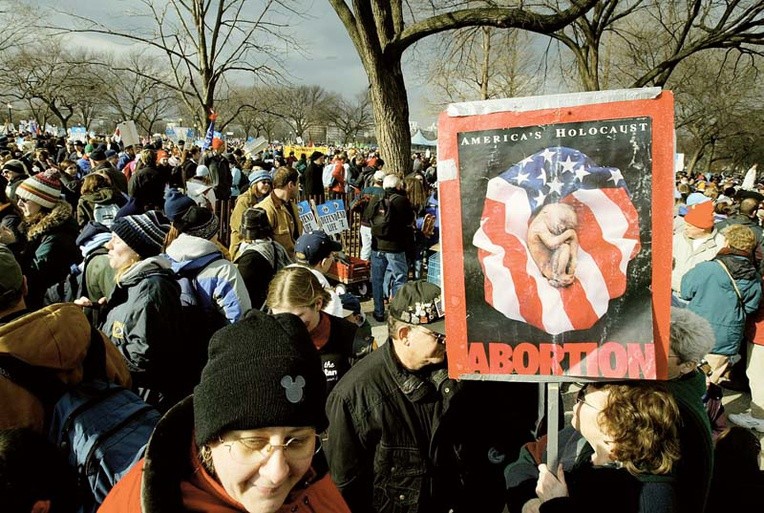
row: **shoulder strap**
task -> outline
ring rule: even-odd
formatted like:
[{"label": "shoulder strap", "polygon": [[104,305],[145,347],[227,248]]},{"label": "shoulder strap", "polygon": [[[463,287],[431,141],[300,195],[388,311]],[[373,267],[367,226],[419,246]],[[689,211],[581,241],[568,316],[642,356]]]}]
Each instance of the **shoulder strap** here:
[{"label": "shoulder strap", "polygon": [[176,273],[179,276],[194,279],[199,272],[213,262],[223,258],[222,253],[216,251],[207,255],[203,256],[184,266]]},{"label": "shoulder strap", "polygon": [[728,276],[731,281],[738,298],[741,303],[743,301],[742,296],[738,287],[735,280],[734,279],[726,266],[722,261],[718,260],[715,261],[723,268],[723,269]]}]

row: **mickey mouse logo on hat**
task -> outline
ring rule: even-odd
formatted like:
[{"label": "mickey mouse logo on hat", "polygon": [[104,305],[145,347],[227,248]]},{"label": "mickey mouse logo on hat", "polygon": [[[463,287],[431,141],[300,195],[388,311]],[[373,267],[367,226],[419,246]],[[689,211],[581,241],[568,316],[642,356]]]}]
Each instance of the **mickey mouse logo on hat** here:
[{"label": "mickey mouse logo on hat", "polygon": [[281,379],[280,384],[286,389],[286,397],[288,401],[295,404],[301,402],[303,395],[303,389],[306,383],[304,377],[298,374],[294,380],[291,376],[286,375]]}]

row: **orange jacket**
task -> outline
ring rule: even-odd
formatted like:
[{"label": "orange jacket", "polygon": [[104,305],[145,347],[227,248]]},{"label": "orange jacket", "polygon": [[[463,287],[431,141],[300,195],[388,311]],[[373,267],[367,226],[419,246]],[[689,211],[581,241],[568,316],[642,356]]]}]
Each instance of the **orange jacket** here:
[{"label": "orange jacket", "polygon": [[[163,513],[167,511],[202,511],[210,513],[246,513],[243,506],[228,496],[221,484],[208,474],[200,464],[193,436],[193,420],[192,395],[167,412],[155,429],[144,457],[112,489],[99,509],[98,513]],[[351,513],[337,488],[327,472],[323,477],[313,480],[306,487],[294,489],[278,512],[283,513]]]}]

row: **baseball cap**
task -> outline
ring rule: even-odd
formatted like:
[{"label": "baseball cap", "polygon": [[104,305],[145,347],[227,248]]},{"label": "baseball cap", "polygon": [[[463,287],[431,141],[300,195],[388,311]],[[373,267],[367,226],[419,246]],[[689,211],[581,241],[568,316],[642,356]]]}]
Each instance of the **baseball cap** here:
[{"label": "baseball cap", "polygon": [[334,251],[342,251],[342,244],[333,240],[322,230],[316,230],[304,234],[299,237],[295,243],[295,252],[298,259],[306,261],[311,265],[314,265],[330,255]]},{"label": "baseball cap", "polygon": [[396,293],[389,306],[389,315],[398,320],[409,324],[420,325],[431,331],[441,334],[445,334],[445,314],[442,303],[440,287],[424,280],[406,282]]}]

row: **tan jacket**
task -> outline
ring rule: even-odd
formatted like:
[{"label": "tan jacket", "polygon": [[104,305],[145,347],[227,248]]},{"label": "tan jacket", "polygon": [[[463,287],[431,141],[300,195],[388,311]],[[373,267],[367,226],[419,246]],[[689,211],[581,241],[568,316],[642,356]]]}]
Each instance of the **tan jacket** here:
[{"label": "tan jacket", "polygon": [[[16,318],[6,324],[0,325],[0,353],[9,354],[33,365],[55,369],[62,383],[74,385],[82,380],[82,364],[90,342],[91,332],[89,323],[81,308],[71,303],[58,303]],[[0,378],[0,429],[26,427],[42,432],[45,422],[43,405],[31,392],[4,377]],[[106,352],[106,374],[111,381],[124,386],[131,386],[130,373],[122,356],[108,338],[103,335]]]},{"label": "tan jacket", "polygon": [[233,257],[236,253],[236,249],[241,241],[241,237],[239,232],[245,211],[249,208],[256,206],[258,203],[253,191],[255,187],[252,187],[239,196],[236,202],[230,218],[230,235],[229,254]]},{"label": "tan jacket", "polygon": [[[269,196],[256,206],[265,210],[269,221],[273,229],[274,234],[272,238],[283,246],[286,250],[290,258],[294,258],[295,233],[301,234],[303,229],[295,202],[285,203],[278,199],[272,191]],[[292,209],[292,216],[287,210]],[[295,229],[295,222],[297,225]]]}]

